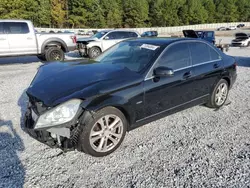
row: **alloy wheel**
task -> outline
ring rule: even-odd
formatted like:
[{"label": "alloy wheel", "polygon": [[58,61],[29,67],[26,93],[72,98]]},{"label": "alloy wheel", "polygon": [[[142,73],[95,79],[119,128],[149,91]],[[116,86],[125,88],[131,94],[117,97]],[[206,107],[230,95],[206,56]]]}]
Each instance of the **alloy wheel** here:
[{"label": "alloy wheel", "polygon": [[96,151],[97,152],[107,152],[111,150],[119,144],[123,134],[123,123],[121,119],[118,116],[114,115],[106,115],[99,119],[94,125],[91,130],[89,139],[92,149]]},{"label": "alloy wheel", "polygon": [[216,105],[220,106],[226,101],[228,92],[228,87],[226,83],[221,83],[218,87],[216,91],[215,100]]}]

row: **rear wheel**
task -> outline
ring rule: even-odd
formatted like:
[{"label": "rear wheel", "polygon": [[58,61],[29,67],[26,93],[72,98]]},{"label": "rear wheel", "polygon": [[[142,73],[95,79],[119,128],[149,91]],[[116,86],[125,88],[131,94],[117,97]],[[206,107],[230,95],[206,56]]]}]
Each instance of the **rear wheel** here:
[{"label": "rear wheel", "polygon": [[89,49],[89,54],[88,52],[89,58],[91,58],[92,59],[98,57],[101,53],[101,52],[100,48],[96,47],[93,47]]},{"label": "rear wheel", "polygon": [[82,132],[79,137],[78,148],[82,151],[86,153],[96,157],[100,157],[108,155],[115,151],[119,147],[123,140],[125,136],[127,129],[127,121],[125,117],[122,112],[115,108],[111,107],[106,107],[94,114],[92,118],[83,125]]},{"label": "rear wheel", "polygon": [[210,99],[207,105],[208,106],[212,108],[218,108],[222,107],[225,103],[227,99],[229,90],[229,86],[228,82],[224,79],[223,79],[219,81],[215,87],[211,96],[210,95]]},{"label": "rear wheel", "polygon": [[65,55],[62,49],[61,49],[57,47],[53,47],[49,48],[47,51],[46,49],[45,55],[46,61],[63,61],[65,57]]}]

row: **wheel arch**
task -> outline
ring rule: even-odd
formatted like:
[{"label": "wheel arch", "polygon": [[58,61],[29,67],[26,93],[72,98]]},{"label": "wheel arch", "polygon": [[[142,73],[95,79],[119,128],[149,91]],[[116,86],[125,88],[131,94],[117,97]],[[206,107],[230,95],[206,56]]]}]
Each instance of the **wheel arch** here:
[{"label": "wheel arch", "polygon": [[67,46],[65,42],[61,39],[57,38],[51,38],[49,39],[48,39],[45,41],[44,42],[42,45],[41,50],[41,54],[44,54],[46,49],[46,47],[51,47],[60,46],[63,51],[64,53],[65,51],[65,53],[69,51]]},{"label": "wheel arch", "polygon": [[117,109],[122,112],[126,119],[128,123],[128,127],[129,127],[133,124],[133,120],[135,116],[133,111],[132,109],[126,100],[127,99],[116,98],[116,97],[111,100],[105,100],[101,102],[97,103],[99,104],[97,106],[95,101],[87,102],[87,101],[82,103],[82,108],[91,113],[94,113],[104,108],[108,107],[112,107]]},{"label": "wheel arch", "polygon": [[225,80],[226,80],[230,89],[231,86],[231,81],[229,77],[228,76],[225,76],[221,78]]},{"label": "wheel arch", "polygon": [[101,52],[102,54],[102,50],[100,46],[95,45],[90,47],[89,47],[88,51],[92,48],[98,48]]}]

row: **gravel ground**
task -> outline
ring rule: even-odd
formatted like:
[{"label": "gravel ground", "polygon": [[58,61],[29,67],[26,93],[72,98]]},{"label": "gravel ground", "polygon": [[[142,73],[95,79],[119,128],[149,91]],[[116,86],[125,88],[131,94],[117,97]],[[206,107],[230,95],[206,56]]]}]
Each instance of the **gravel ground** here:
[{"label": "gravel ground", "polygon": [[68,187],[120,187],[126,187],[130,188],[139,187],[168,187],[249,187],[250,183],[250,98],[250,57],[250,48],[233,48],[228,53],[238,57],[238,79],[230,93],[230,104],[219,110],[215,110],[200,106],[183,111],[144,126],[127,134],[123,144],[115,153],[103,158],[95,158],[75,151],[66,153],[62,153],[59,149],[51,149],[28,136],[21,128],[20,120],[25,110],[26,102],[25,90],[29,85],[40,64],[36,58],[32,57],[15,59],[17,58],[0,59],[0,63],[12,63],[8,65],[0,65],[0,187]]}]

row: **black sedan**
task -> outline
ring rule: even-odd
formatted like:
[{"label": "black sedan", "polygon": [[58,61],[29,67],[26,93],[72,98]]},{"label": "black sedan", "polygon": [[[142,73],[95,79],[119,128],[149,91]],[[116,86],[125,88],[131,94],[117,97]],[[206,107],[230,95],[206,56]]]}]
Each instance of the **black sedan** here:
[{"label": "black sedan", "polygon": [[29,99],[28,109],[25,118],[26,131],[34,138],[52,147],[59,147],[65,150],[76,149],[97,157],[108,155],[117,149],[123,141],[126,132],[175,112],[197,105],[204,104],[212,108],[219,108],[223,106],[228,97],[228,93],[236,79],[236,63],[234,58],[226,55],[205,40],[184,38],[184,39],[142,38],[124,41],[112,47],[94,60],[82,60],[71,62],[57,62],[41,66],[27,91]]}]

